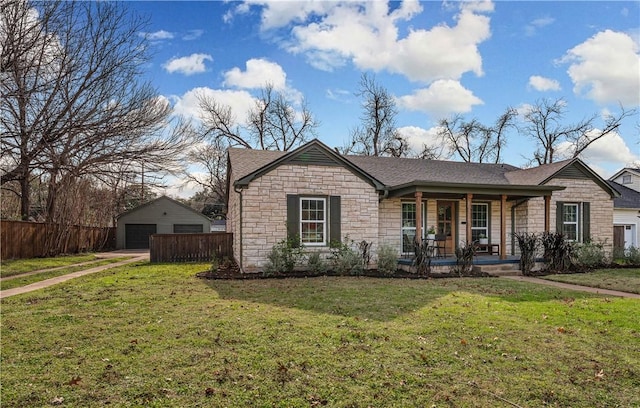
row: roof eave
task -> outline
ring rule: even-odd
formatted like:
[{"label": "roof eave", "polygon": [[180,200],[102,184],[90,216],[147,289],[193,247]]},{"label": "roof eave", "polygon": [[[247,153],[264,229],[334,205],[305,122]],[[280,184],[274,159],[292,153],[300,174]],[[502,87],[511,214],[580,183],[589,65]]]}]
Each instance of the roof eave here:
[{"label": "roof eave", "polygon": [[439,193],[454,194],[469,194],[500,195],[504,194],[512,196],[532,197],[549,196],[555,191],[564,190],[565,186],[539,185],[520,185],[506,184],[502,185],[490,184],[460,183],[434,182],[417,180],[412,182],[390,187],[389,190],[389,197],[396,197],[415,192]]}]

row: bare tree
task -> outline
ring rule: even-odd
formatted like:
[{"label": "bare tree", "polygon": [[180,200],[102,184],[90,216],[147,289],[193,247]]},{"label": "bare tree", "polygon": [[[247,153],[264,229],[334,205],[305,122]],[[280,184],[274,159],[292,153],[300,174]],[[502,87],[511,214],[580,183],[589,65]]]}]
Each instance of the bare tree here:
[{"label": "bare tree", "polygon": [[206,171],[197,174],[187,171],[185,173],[187,184],[192,183],[198,185],[202,190],[203,194],[218,203],[226,202],[226,149],[222,143],[224,142],[218,139],[209,144],[203,143],[193,148],[188,154],[187,160],[191,163]]},{"label": "bare tree", "polygon": [[439,135],[442,139],[444,144],[448,145],[463,161],[467,162],[490,163],[499,163],[502,159],[501,152],[506,143],[506,133],[510,128],[514,127],[514,123],[517,113],[514,109],[508,108],[496,121],[492,126],[485,126],[476,119],[465,121],[463,117],[459,115],[454,116],[448,119],[442,119],[439,124]]},{"label": "bare tree", "polygon": [[576,123],[565,124],[566,108],[566,102],[562,99],[551,100],[543,99],[536,102],[524,115],[524,124],[522,131],[528,136],[533,139],[537,147],[532,160],[540,165],[554,162],[557,158],[559,144],[567,142],[571,148],[563,155],[571,157],[577,157],[594,142],[616,131],[624,119],[635,114],[636,110],[626,110],[621,106],[620,112],[616,115],[610,115],[604,118],[604,122],[601,129],[594,127],[598,116],[595,114]]},{"label": "bare tree", "polygon": [[50,220],[55,213],[56,197],[62,188],[76,178],[88,175],[110,176],[118,163],[143,162],[149,171],[177,169],[176,160],[191,135],[185,123],[170,123],[171,108],[148,83],[139,82],[140,68],[148,58],[145,38],[138,35],[147,24],[142,20],[131,16],[120,3],[45,1],[29,3],[23,0],[15,0],[2,3],[0,11],[0,41],[2,45],[0,120],[2,151],[1,185],[14,181],[20,183],[21,214],[24,219],[28,216],[30,204],[29,184],[34,177],[45,173],[49,184],[47,206]]},{"label": "bare tree", "polygon": [[400,157],[407,156],[409,149],[408,143],[401,135],[396,128],[395,121],[398,112],[394,98],[385,88],[377,83],[373,77],[363,73],[360,80],[360,87],[356,95],[363,98],[363,110],[361,118],[361,125],[352,130],[348,145],[341,149],[342,154],[355,154],[371,156],[389,156]]},{"label": "bare tree", "polygon": [[315,119],[303,100],[298,109],[286,98],[284,94],[273,89],[273,85],[267,84],[261,91],[260,95],[255,101],[255,106],[247,111],[246,123],[241,123],[233,113],[231,107],[203,94],[199,95],[199,104],[202,111],[201,119],[204,129],[203,134],[213,141],[213,146],[235,146],[258,149],[287,151],[306,143],[314,135],[319,124]]}]

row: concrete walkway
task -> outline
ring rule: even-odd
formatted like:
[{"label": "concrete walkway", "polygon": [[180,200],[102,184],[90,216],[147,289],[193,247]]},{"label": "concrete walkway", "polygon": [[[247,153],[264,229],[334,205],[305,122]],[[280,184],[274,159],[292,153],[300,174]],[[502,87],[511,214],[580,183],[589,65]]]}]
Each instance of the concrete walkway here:
[{"label": "concrete walkway", "polygon": [[503,276],[500,278],[505,278],[523,282],[535,283],[564,289],[587,292],[597,294],[620,297],[640,299],[640,294],[637,294],[619,291],[591,287],[579,285],[565,283],[532,277],[524,276]]},{"label": "concrete walkway", "polygon": [[[20,287],[0,291],[0,299],[20,294],[26,293],[57,284],[78,277],[131,263],[149,260],[149,251],[137,251],[121,250],[117,251],[96,254],[97,257],[102,259],[107,258],[112,258],[130,256],[133,258],[109,264],[95,267],[44,280]],[[64,268],[77,266],[82,264],[64,266]],[[35,273],[30,273],[17,276],[25,276]],[[49,269],[45,271],[50,271],[55,269]]]}]

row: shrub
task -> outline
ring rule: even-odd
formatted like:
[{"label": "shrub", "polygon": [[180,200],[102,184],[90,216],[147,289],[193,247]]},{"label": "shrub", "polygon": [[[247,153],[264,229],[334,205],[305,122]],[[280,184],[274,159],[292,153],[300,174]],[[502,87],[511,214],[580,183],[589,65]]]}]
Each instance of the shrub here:
[{"label": "shrub", "polygon": [[431,268],[432,248],[429,247],[428,240],[423,240],[420,244],[416,239],[414,242],[414,254],[413,261],[412,265],[416,267],[417,274],[421,276],[429,276],[431,272]]},{"label": "shrub", "polygon": [[455,251],[456,259],[456,265],[451,268],[451,271],[458,274],[460,276],[469,276],[473,275],[473,258],[476,252],[476,246],[471,242],[466,242],[458,247]]},{"label": "shrub", "polygon": [[640,266],[640,248],[631,246],[633,247],[631,247],[625,251],[625,260],[628,264],[633,265]]},{"label": "shrub", "polygon": [[358,248],[362,261],[362,265],[364,269],[367,269],[370,263],[371,256],[371,252],[370,252],[372,244],[371,242],[367,242],[365,239],[358,244]]},{"label": "shrub", "polygon": [[334,269],[338,274],[347,275],[360,275],[363,270],[363,263],[362,256],[352,248],[353,240],[349,240],[348,236],[345,236],[344,242],[332,242],[332,249],[331,262]]},{"label": "shrub", "polygon": [[566,272],[571,266],[571,260],[573,253],[573,244],[565,239],[564,235],[561,233],[555,232],[557,233],[544,232],[541,237],[541,241],[544,249],[544,258],[547,263],[546,269],[555,272]]},{"label": "shrub", "polygon": [[287,274],[291,273],[299,262],[302,256],[302,250],[297,239],[283,239],[273,246],[271,251],[267,257],[268,260],[264,268],[264,272],[265,276],[269,276],[281,274]]},{"label": "shrub", "polygon": [[383,245],[378,248],[377,255],[377,264],[379,272],[385,275],[393,275],[397,270],[398,254],[395,248],[388,245]]},{"label": "shrub", "polygon": [[535,265],[535,259],[537,250],[540,244],[539,238],[536,234],[524,232],[525,233],[514,233],[514,237],[516,238],[520,251],[520,269],[525,276],[530,276]]},{"label": "shrub", "polygon": [[307,266],[309,271],[313,274],[320,275],[326,273],[328,269],[327,263],[318,252],[311,252],[308,256]]},{"label": "shrub", "polygon": [[603,243],[596,243],[590,242],[588,243],[579,244],[575,246],[574,255],[575,264],[580,268],[592,269],[604,265],[608,263]]}]

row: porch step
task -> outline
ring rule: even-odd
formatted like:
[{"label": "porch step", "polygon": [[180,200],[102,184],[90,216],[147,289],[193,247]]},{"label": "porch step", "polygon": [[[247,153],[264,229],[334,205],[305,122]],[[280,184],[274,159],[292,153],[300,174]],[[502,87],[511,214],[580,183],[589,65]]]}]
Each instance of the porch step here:
[{"label": "porch step", "polygon": [[507,264],[479,265],[475,265],[472,270],[476,273],[485,273],[491,276],[517,276],[521,275],[521,271],[519,269],[519,264],[509,263]]}]

